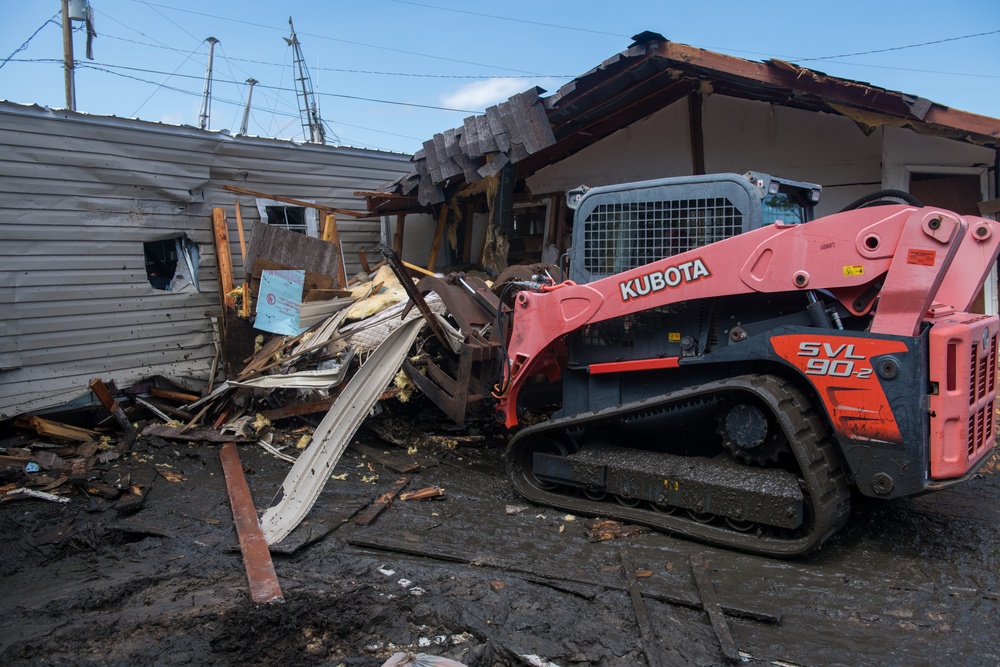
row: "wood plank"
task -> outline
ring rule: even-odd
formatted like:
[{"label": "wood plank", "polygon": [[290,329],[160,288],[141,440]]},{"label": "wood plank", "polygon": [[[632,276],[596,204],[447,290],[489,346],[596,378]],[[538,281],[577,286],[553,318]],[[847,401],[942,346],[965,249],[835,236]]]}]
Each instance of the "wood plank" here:
[{"label": "wood plank", "polygon": [[294,416],[298,416],[320,412],[327,412],[336,401],[336,397],[330,399],[297,405],[287,406],[262,412],[262,416],[269,421],[274,421]]},{"label": "wood plank", "polygon": [[717,636],[724,655],[730,662],[739,662],[741,658],[725,617],[715,588],[709,575],[708,564],[702,557],[691,554],[689,560],[691,571],[701,599],[703,608],[708,614],[713,628]]},{"label": "wood plank", "polygon": [[214,238],[214,244],[220,284],[221,302],[224,306],[233,306],[232,301],[228,295],[234,288],[233,270],[232,266],[230,245],[228,235],[227,223],[224,209],[215,206],[212,210],[212,218]]},{"label": "wood plank", "polygon": [[635,612],[642,640],[642,646],[646,659],[648,667],[657,667],[662,664],[656,639],[656,634],[653,630],[645,604],[644,604],[636,575],[636,571],[624,548],[620,548],[619,553],[622,564],[625,583]]},{"label": "wood plank", "polygon": [[358,515],[355,521],[356,524],[366,526],[373,522],[384,510],[390,506],[393,500],[408,484],[411,479],[404,477],[396,481],[387,492],[383,494],[366,510]]},{"label": "wood plank", "polygon": [[241,258],[245,261],[246,253],[246,244],[240,202],[236,199],[234,206],[241,251]]},{"label": "wood plank", "polygon": [[432,272],[436,269],[437,258],[444,235],[446,224],[448,209],[448,205],[443,205],[438,216],[437,223],[433,240],[428,259],[427,270]]},{"label": "wood plank", "polygon": [[339,260],[337,270],[338,287],[343,288],[347,287],[346,268],[343,259],[338,229],[336,223],[336,217],[334,213],[330,213],[325,216],[323,229],[322,240],[334,245],[337,249]]},{"label": "wood plank", "polygon": [[333,277],[338,275],[341,262],[339,246],[276,226],[265,224],[258,224],[253,227],[244,264],[245,275],[250,278],[257,273],[256,263],[258,259],[264,259],[296,269],[303,269],[310,272]]},{"label": "wood plank", "polygon": [[100,435],[97,432],[49,420],[35,416],[20,416],[13,421],[16,426],[29,430],[33,430],[40,435],[73,442],[90,442]]},{"label": "wood plank", "polygon": [[284,600],[266,541],[260,527],[257,514],[235,445],[229,443],[221,448],[220,455],[240,546],[249,583],[252,600],[257,603],[283,602]]},{"label": "wood plank", "polygon": [[264,193],[236,186],[228,185],[224,185],[224,189],[231,192],[277,201],[303,207],[315,209],[322,211],[332,211],[354,217],[361,218],[371,217],[370,213],[337,208],[288,197]]},{"label": "wood plank", "polygon": [[142,432],[142,436],[155,435],[169,440],[192,441],[205,441],[219,443],[252,442],[254,439],[230,434],[222,434],[216,431],[205,429],[189,429],[185,427],[173,427],[162,425],[147,426]]},{"label": "wood plank", "polygon": [[152,387],[149,393],[153,396],[160,398],[164,398],[180,402],[185,404],[200,400],[201,396],[194,394]]}]

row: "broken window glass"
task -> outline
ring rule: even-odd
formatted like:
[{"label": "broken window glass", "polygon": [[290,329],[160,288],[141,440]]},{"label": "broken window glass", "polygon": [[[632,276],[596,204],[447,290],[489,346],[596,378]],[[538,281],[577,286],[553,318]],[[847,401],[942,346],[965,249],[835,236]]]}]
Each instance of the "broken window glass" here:
[{"label": "broken window glass", "polygon": [[197,245],[184,234],[177,236],[143,243],[147,277],[152,287],[158,290],[175,292],[190,291],[199,292],[198,271],[200,263],[200,251]]},{"label": "broken window glass", "polygon": [[276,226],[314,238],[318,238],[318,217],[315,209],[299,206],[294,206],[268,199],[257,199],[257,208],[260,215],[260,220],[266,224]]}]

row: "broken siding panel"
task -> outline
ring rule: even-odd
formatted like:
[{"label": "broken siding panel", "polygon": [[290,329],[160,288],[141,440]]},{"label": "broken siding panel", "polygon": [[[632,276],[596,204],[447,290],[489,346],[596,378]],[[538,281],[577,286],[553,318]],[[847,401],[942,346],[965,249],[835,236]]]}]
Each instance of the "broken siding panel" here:
[{"label": "broken siding panel", "polygon": [[[218,308],[218,282],[211,227],[211,207],[220,206],[226,210],[237,280],[241,277],[239,243],[232,203],[238,198],[221,187],[232,183],[275,194],[313,200],[337,208],[366,210],[353,191],[368,189],[406,173],[411,167],[407,156],[329,147],[304,147],[278,140],[232,138],[199,130],[40,109],[0,102],[0,143],[16,147],[7,155],[0,151],[0,178],[0,235],[17,243],[0,249],[0,353],[0,388],[0,418],[59,404],[88,393],[87,382],[96,375],[124,386],[155,373],[168,376],[197,391],[199,378],[206,379],[214,354],[211,321],[204,312]],[[198,271],[201,293],[175,294],[153,289],[145,276],[143,242],[170,238],[183,233],[199,245],[202,260]],[[338,215],[349,271],[358,264],[355,246],[378,243],[378,223],[374,219],[357,224]],[[258,218],[257,210],[240,197],[246,235]],[[73,254],[74,247],[91,251]]]}]

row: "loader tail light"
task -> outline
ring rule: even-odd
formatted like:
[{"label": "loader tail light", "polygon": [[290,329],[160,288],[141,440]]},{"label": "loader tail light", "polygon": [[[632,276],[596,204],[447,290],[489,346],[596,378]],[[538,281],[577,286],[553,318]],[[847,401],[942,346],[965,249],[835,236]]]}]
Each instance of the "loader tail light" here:
[{"label": "loader tail light", "polygon": [[997,343],[1000,321],[997,317],[966,313],[955,313],[933,321],[929,339],[929,378],[944,389],[929,397],[930,430],[929,472],[931,479],[940,480],[963,476],[991,450],[994,442],[995,420]]}]

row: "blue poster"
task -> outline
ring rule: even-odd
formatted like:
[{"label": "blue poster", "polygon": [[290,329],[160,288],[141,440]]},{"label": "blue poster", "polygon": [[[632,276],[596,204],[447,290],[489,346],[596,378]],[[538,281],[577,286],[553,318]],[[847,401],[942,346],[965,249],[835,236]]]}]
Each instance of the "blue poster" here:
[{"label": "blue poster", "polygon": [[261,282],[258,295],[254,328],[282,335],[298,335],[303,329],[300,325],[300,314],[305,272],[304,270],[263,270],[261,277]]}]

